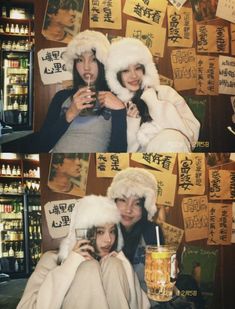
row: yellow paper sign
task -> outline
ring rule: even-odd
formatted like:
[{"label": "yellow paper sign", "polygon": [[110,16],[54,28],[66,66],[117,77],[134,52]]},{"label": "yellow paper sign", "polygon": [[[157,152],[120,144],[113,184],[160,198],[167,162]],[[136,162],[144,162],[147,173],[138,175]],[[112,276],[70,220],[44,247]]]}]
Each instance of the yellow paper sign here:
[{"label": "yellow paper sign", "polygon": [[157,198],[156,202],[158,205],[173,206],[174,206],[174,202],[176,189],[177,176],[173,174],[160,172],[158,171],[149,170],[155,177],[157,181]]},{"label": "yellow paper sign", "polygon": [[162,25],[163,21],[166,11],[167,5],[167,1],[165,0],[158,1],[154,0],[129,0],[125,2],[125,5],[123,11],[126,14],[137,18],[147,22],[154,25]]},{"label": "yellow paper sign", "polygon": [[152,53],[153,56],[163,57],[164,53],[165,40],[166,36],[166,29],[164,28],[146,24],[146,23],[137,22],[129,20],[127,21],[126,32],[126,37],[132,37],[136,38],[140,40],[149,48]]},{"label": "yellow paper sign", "polygon": [[212,169],[210,170],[209,171],[210,193],[210,200],[235,200],[235,171],[213,169]]},{"label": "yellow paper sign", "polygon": [[200,195],[204,194],[205,190],[205,153],[197,153],[193,154],[187,153],[188,154],[179,153],[178,156],[178,170],[179,178],[178,183],[179,181],[178,187],[179,185],[178,194],[189,194]]},{"label": "yellow paper sign", "polygon": [[96,173],[97,177],[109,177],[111,178],[115,176],[117,172],[118,172],[128,167],[129,167],[129,154],[127,153],[96,153]]},{"label": "yellow paper sign", "polygon": [[174,84],[176,90],[184,90],[196,88],[196,79],[197,75],[196,64],[196,55],[195,50],[196,49],[193,48],[189,49],[183,49],[173,50],[171,54],[171,60],[173,72]]},{"label": "yellow paper sign", "polygon": [[178,247],[182,240],[182,238],[184,234],[184,230],[177,227],[169,224],[165,222],[163,222],[162,221],[161,226],[163,233],[164,237],[164,241],[166,245],[174,245],[177,247]]},{"label": "yellow paper sign", "polygon": [[230,24],[230,29],[231,45],[231,53],[234,57],[235,53],[235,24],[233,23]]},{"label": "yellow paper sign", "polygon": [[156,153],[134,153],[130,156],[132,160],[143,164],[159,170],[172,173],[175,164],[176,158],[176,153],[160,153],[162,154]]},{"label": "yellow paper sign", "polygon": [[229,53],[229,38],[228,27],[215,25],[203,25],[197,24],[196,30],[197,32],[197,51],[202,53],[204,52],[206,53],[211,52],[223,54],[224,53]]},{"label": "yellow paper sign", "polygon": [[193,16],[192,9],[190,8],[181,8],[180,12],[179,10],[172,6],[168,6],[167,8],[168,22],[168,46],[177,47],[192,47],[193,43],[193,23],[192,25]]},{"label": "yellow paper sign", "polygon": [[185,237],[186,242],[207,238],[208,236],[208,207],[207,196],[199,196],[201,197],[196,197],[184,198],[182,201],[182,211],[184,223]]},{"label": "yellow paper sign", "polygon": [[62,200],[49,202],[44,205],[44,208],[46,220],[50,236],[54,239],[64,237],[68,234],[71,217],[72,212],[75,206],[77,199],[71,199],[67,200]]},{"label": "yellow paper sign", "polygon": [[219,66],[218,57],[213,57],[207,56],[197,55],[197,83],[196,94],[199,95],[218,95],[218,90],[219,84],[218,80],[219,72]]},{"label": "yellow paper sign", "polygon": [[209,232],[207,244],[212,245],[227,245],[231,243],[232,229],[232,205],[216,203],[210,203],[208,204],[209,212]]},{"label": "yellow paper sign", "polygon": [[121,4],[121,0],[90,0],[89,3],[89,7],[90,27],[93,28],[118,29],[122,29],[122,23]]}]

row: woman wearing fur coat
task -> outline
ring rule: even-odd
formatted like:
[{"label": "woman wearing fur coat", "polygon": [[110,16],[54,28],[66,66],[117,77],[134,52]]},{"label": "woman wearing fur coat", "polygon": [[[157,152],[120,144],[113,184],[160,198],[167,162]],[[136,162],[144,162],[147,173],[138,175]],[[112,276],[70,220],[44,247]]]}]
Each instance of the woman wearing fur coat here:
[{"label": "woman wearing fur coat", "polygon": [[74,38],[68,45],[62,56],[66,65],[66,69],[72,73],[73,77],[73,87],[70,89],[65,89],[56,93],[50,104],[46,118],[40,131],[38,136],[39,142],[39,152],[46,152],[50,151],[62,153],[67,152],[78,152],[82,153],[101,152],[126,152],[127,147],[126,134],[126,111],[124,103],[110,92],[105,79],[104,66],[110,45],[109,41],[101,32],[89,30],[85,30],[74,37]]},{"label": "woman wearing fur coat", "polygon": [[[157,181],[151,173],[145,169],[134,167],[129,167],[116,174],[107,192],[108,197],[115,201],[120,212],[121,218],[120,226],[124,242],[122,250],[132,265],[137,275],[142,288],[147,291],[146,284],[144,278],[145,256],[145,249],[146,245],[157,245],[156,230],[157,223],[156,225],[153,221],[153,216],[157,214],[156,199]],[[164,244],[163,235],[159,225],[160,240],[160,244]],[[164,216],[164,209],[160,209],[158,214],[163,220]],[[152,304],[155,305],[154,301]]]},{"label": "woman wearing fur coat", "polygon": [[[115,203],[106,197],[91,195],[83,198],[78,201],[72,213],[69,232],[67,237],[62,240],[60,247],[59,252],[51,251],[45,253],[41,258],[34,272],[29,279],[25,290],[17,309],[31,309],[35,308],[52,309],[60,308],[67,309],[75,308],[86,309],[95,309],[99,308],[106,309],[146,309],[151,307],[146,295],[140,287],[138,280],[129,262],[121,251],[118,254],[117,242],[120,246],[121,241],[117,226],[120,220],[120,215]],[[87,228],[91,236],[90,240],[82,239],[76,240],[76,229]]]},{"label": "woman wearing fur coat", "polygon": [[132,38],[124,38],[112,43],[106,65],[106,77],[109,87],[117,96],[121,100],[126,104],[127,110],[127,124],[128,152],[188,152],[192,151],[196,144],[199,134],[200,125],[183,98],[171,87],[160,84],[159,76],[151,54],[149,50],[140,40]]}]

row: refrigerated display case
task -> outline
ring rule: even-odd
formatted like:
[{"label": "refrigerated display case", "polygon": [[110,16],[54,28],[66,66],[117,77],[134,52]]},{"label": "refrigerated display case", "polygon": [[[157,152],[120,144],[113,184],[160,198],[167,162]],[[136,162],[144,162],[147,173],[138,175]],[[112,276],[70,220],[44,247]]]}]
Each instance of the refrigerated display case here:
[{"label": "refrigerated display case", "polygon": [[33,4],[2,1],[1,7],[0,26],[0,62],[1,68],[0,91],[1,98],[0,115],[0,119],[3,125],[8,127],[15,131],[31,130],[33,125],[32,123],[33,115],[33,75],[34,41],[34,29]]},{"label": "refrigerated display case", "polygon": [[40,193],[40,178],[39,161],[22,158],[17,158],[13,159],[0,159],[0,248],[0,273],[6,274],[13,278],[22,277],[26,277],[30,275],[34,269],[41,255],[41,216]]}]

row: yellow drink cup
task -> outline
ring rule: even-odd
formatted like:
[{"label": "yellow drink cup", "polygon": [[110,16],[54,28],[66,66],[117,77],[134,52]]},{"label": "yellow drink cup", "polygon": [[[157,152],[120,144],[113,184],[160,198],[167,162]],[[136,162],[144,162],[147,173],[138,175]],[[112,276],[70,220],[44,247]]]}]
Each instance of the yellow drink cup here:
[{"label": "yellow drink cup", "polygon": [[173,274],[175,271],[175,266],[176,248],[172,246],[146,246],[145,267],[145,279],[147,286],[147,294],[149,298],[156,301],[161,302],[169,301],[172,297],[174,284],[170,279],[175,276]]}]

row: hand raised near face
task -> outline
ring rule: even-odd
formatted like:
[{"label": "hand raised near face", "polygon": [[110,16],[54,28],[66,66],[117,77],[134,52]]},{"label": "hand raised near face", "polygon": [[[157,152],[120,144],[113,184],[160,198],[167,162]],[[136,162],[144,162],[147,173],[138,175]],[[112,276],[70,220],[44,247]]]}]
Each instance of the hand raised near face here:
[{"label": "hand raised near face", "polygon": [[127,110],[127,116],[134,118],[138,118],[140,117],[139,112],[137,108],[136,103],[135,105],[132,101],[128,101],[130,102],[127,102],[126,106]]},{"label": "hand raised near face", "polygon": [[89,260],[93,259],[91,252],[93,252],[95,251],[93,247],[93,246],[90,245],[90,241],[86,239],[82,239],[77,241],[72,251],[73,251],[80,254],[82,256],[87,260]]},{"label": "hand raised near face", "polygon": [[117,110],[124,109],[125,107],[124,103],[113,94],[112,92],[108,91],[99,91],[98,94],[98,99],[101,106],[101,107],[105,107],[113,110]]},{"label": "hand raised near face", "polygon": [[69,123],[77,116],[78,116],[81,111],[86,108],[92,108],[93,106],[92,101],[93,103],[94,99],[95,92],[92,92],[88,87],[85,87],[81,88],[73,95],[72,102],[67,111],[66,112],[66,119]]}]

